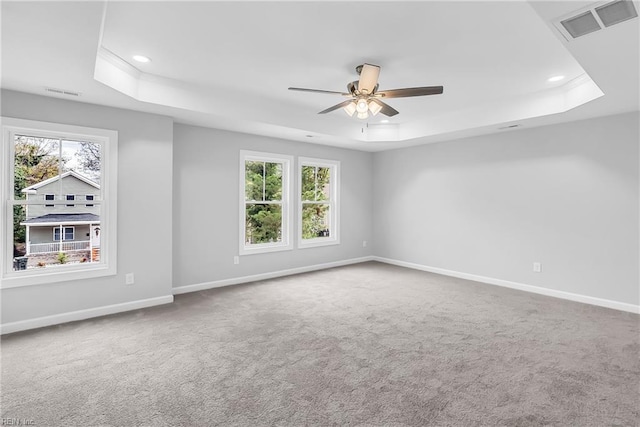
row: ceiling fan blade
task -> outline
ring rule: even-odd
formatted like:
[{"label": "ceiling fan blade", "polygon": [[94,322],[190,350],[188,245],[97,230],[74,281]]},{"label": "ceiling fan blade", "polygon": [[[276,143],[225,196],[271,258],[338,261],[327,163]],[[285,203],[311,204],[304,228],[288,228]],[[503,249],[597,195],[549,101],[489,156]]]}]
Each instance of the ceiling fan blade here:
[{"label": "ceiling fan blade", "polygon": [[350,104],[354,100],[350,99],[328,108],[318,113],[319,114],[325,114],[338,109],[341,108],[343,108]]},{"label": "ceiling fan blade", "polygon": [[429,87],[422,87],[408,88],[388,90],[380,91],[375,94],[380,95],[385,98],[393,98],[408,97],[443,94],[443,86],[431,86]]},{"label": "ceiling fan blade", "polygon": [[377,84],[380,71],[380,66],[365,63],[362,68],[358,85],[358,90],[361,92],[365,92],[369,94],[373,93],[374,90]]},{"label": "ceiling fan blade", "polygon": [[381,106],[382,108],[379,112],[389,117],[395,116],[396,115],[400,113],[392,107],[385,103],[379,100],[374,98],[369,102],[373,102]]},{"label": "ceiling fan blade", "polygon": [[317,93],[332,94],[337,94],[347,96],[351,96],[351,94],[342,92],[335,91],[321,90],[304,88],[290,87],[289,86],[288,90],[298,91],[309,92]]}]

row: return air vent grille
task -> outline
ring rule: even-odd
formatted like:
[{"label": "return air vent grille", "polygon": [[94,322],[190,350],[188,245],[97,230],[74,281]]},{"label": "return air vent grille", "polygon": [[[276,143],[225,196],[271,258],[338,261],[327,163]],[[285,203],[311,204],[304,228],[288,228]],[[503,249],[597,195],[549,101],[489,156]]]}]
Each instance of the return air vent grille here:
[{"label": "return air vent grille", "polygon": [[500,130],[502,130],[511,129],[516,128],[521,126],[518,124],[513,124],[511,125],[506,126],[497,128]]},{"label": "return air vent grille", "polygon": [[582,36],[601,29],[600,25],[599,25],[591,11],[588,11],[575,17],[565,20],[561,21],[561,23],[568,33],[574,38]]},{"label": "return air vent grille", "polygon": [[638,16],[633,4],[631,1],[618,0],[595,9],[595,10],[603,24],[607,27],[633,18]]},{"label": "return air vent grille", "polygon": [[566,15],[554,21],[555,26],[568,41],[597,31],[611,26],[637,17],[638,15],[633,2],[629,0],[616,0],[604,4],[600,2]]},{"label": "return air vent grille", "polygon": [[59,89],[55,88],[48,88],[49,87],[45,88],[46,92],[62,95],[72,96],[79,97],[81,93],[72,91]]}]

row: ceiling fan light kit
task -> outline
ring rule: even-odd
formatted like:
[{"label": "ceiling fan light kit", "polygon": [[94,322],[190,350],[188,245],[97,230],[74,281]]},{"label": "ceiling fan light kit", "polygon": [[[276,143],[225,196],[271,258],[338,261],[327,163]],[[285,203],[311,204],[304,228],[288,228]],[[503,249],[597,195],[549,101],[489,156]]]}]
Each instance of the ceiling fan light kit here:
[{"label": "ceiling fan light kit", "polygon": [[347,86],[348,92],[342,92],[312,89],[305,88],[289,87],[289,90],[308,92],[331,94],[337,94],[352,98],[328,108],[317,114],[325,114],[341,108],[351,117],[355,115],[360,119],[367,119],[369,115],[376,116],[379,112],[389,117],[399,114],[399,112],[387,104],[381,101],[381,98],[393,98],[421,96],[443,94],[443,86],[438,86],[407,88],[397,89],[382,91],[378,91],[378,79],[380,71],[380,66],[365,63],[356,67],[356,70],[360,76],[359,81],[350,82]]},{"label": "ceiling fan light kit", "polygon": [[344,107],[343,108],[346,113],[350,116],[353,116],[357,109],[357,106],[355,101],[352,101]]},{"label": "ceiling fan light kit", "polygon": [[370,115],[375,116],[382,110],[382,106],[373,100],[369,100],[365,98],[360,98],[355,101],[351,102],[345,106],[343,108],[347,115],[352,116],[357,113],[357,117],[361,119],[365,119],[369,117],[369,113]]},{"label": "ceiling fan light kit", "polygon": [[378,104],[375,100],[371,100],[368,104],[369,110],[373,116],[376,116],[382,109],[382,105]]}]

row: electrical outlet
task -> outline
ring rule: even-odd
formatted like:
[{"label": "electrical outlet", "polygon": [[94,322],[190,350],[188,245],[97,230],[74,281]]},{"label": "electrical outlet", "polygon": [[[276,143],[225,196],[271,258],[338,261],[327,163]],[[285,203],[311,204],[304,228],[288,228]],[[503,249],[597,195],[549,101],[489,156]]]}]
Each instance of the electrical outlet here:
[{"label": "electrical outlet", "polygon": [[367,241],[365,240],[363,240],[362,245],[363,247],[367,247]]},{"label": "electrical outlet", "polygon": [[125,276],[125,284],[128,285],[133,285],[134,283],[134,273],[127,273]]},{"label": "electrical outlet", "polygon": [[234,256],[233,259],[233,263],[236,265],[240,264],[239,263],[239,256]]},{"label": "electrical outlet", "polygon": [[542,266],[540,262],[534,262],[533,265],[533,272],[535,272],[540,273],[542,270]]}]

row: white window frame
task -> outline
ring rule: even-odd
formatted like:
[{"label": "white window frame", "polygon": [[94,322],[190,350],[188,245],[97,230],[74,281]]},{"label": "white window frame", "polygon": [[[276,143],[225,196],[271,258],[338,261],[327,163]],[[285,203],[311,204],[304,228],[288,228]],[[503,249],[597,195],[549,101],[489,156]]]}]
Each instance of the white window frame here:
[{"label": "white window frame", "polygon": [[55,242],[59,242],[60,240],[55,239],[56,231],[57,230],[61,230],[62,232],[62,241],[67,241],[70,239],[66,239],[66,232],[67,228],[72,230],[72,235],[73,237],[69,240],[75,240],[75,227],[71,226],[54,226],[52,229],[53,237],[53,241]]},{"label": "white window frame", "polygon": [[[303,157],[298,157],[298,245],[300,249],[340,244],[340,196],[339,192],[340,186],[340,162],[335,160],[331,160]],[[307,239],[303,239],[302,232],[302,210],[303,204],[311,202],[302,200],[302,170],[303,166],[321,167],[330,169],[330,198],[327,204],[330,206],[330,216],[329,220],[330,226],[330,236]]]},{"label": "white window frame", "polygon": [[[48,201],[54,201],[55,199],[55,195],[53,194],[44,194],[43,197],[45,202]],[[45,204],[44,207],[54,207],[54,205],[50,204]],[[47,199],[48,195],[49,196],[53,197],[51,199]]]},{"label": "white window frame", "polygon": [[[29,120],[1,117],[2,139],[0,147],[0,192],[0,221],[3,228],[0,238],[1,251],[0,262],[0,289],[28,286],[115,275],[117,271],[117,169],[118,131]],[[13,189],[14,163],[14,138],[16,134],[38,137],[45,137],[98,143],[102,145],[101,174],[101,189],[102,199],[93,202],[100,207],[100,221],[102,225],[100,263],[91,263],[68,264],[49,269],[33,269],[13,271],[13,205],[45,204],[41,201],[15,201]],[[53,205],[64,205],[68,200],[55,200]]]},{"label": "white window frame", "polygon": [[[240,150],[239,172],[239,186],[240,190],[239,195],[239,255],[248,255],[289,250],[293,250],[292,225],[291,188],[291,176],[293,161],[293,157],[280,154],[267,153],[244,150]],[[245,180],[245,163],[248,161],[253,161],[273,163],[282,163],[282,181],[283,185],[281,207],[282,205],[282,238],[281,242],[255,244],[251,245],[246,245],[246,232],[245,225],[246,221]]]},{"label": "white window frame", "polygon": [[[65,199],[67,202],[71,201],[75,201],[76,196],[73,194],[67,194],[65,195]],[[75,203],[73,204],[66,204],[66,207],[75,207]]]}]

